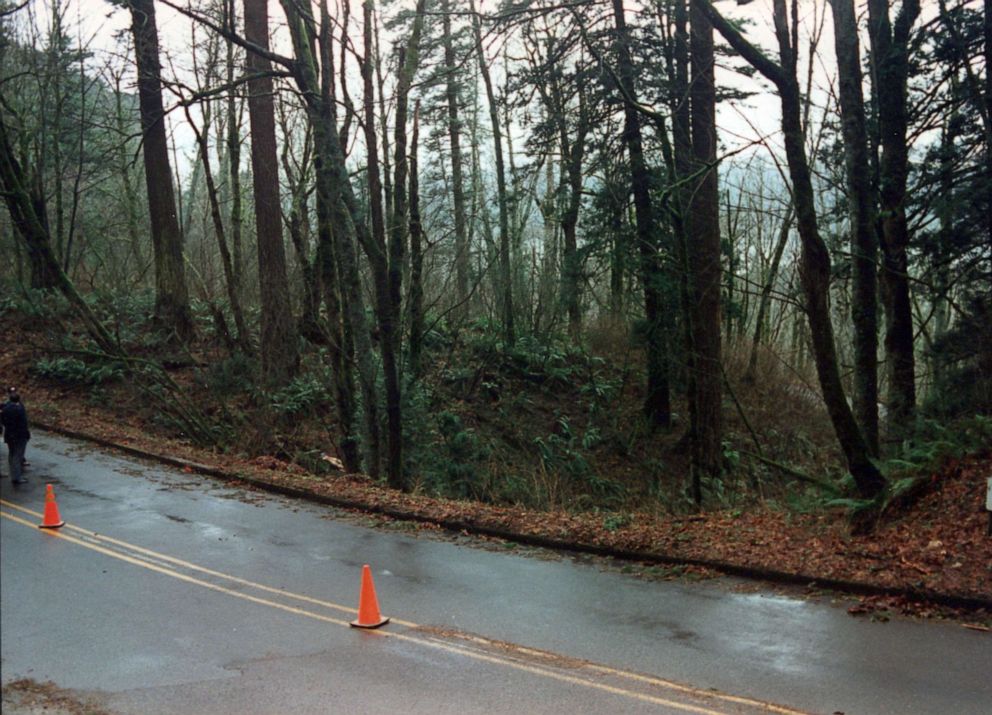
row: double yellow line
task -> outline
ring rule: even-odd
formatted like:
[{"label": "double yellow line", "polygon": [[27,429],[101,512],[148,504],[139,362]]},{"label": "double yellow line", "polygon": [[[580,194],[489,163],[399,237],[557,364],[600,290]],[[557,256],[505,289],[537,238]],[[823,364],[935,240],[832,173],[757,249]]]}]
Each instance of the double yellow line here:
[{"label": "double yellow line", "polygon": [[[588,662],[562,658],[550,653],[462,633],[432,635],[432,629],[394,617],[390,622],[408,628],[407,632],[383,630],[366,633],[428,647],[529,673],[541,677],[584,687],[639,701],[704,715],[721,715],[725,712],[708,707],[708,703],[729,705],[785,715],[804,715],[801,711],[749,698],[700,689],[663,679]],[[349,620],[231,589],[213,581],[220,581],[247,587],[263,593],[353,616],[357,609],[269,586],[211,569],[102,534],[68,524],[59,531],[47,530],[42,535],[58,538],[133,565],[226,595],[300,616],[349,628]],[[681,702],[652,693],[631,689],[635,685],[648,690],[676,693],[707,703]],[[0,517],[35,529],[37,524],[14,513],[0,510]],[[42,514],[0,498],[3,507],[40,519]],[[566,662],[571,673],[534,663],[544,660],[549,663]],[[631,685],[614,685],[605,680]],[[463,641],[454,644],[450,639]]]}]

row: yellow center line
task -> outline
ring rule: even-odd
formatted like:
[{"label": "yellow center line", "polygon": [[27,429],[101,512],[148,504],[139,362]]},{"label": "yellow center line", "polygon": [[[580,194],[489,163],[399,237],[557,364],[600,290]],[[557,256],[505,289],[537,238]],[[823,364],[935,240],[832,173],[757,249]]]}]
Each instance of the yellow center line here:
[{"label": "yellow center line", "polygon": [[[62,529],[70,529],[93,539],[112,544],[143,555],[192,570],[270,593],[276,594],[304,602],[310,603],[352,615],[357,614],[357,609],[262,584],[211,569],[102,534],[78,527],[67,523]],[[40,518],[43,514],[12,503],[0,498],[0,504]],[[418,628],[417,624],[391,617],[391,622],[413,628]]]},{"label": "yellow center line", "polygon": [[[351,625],[347,621],[233,590],[174,570],[155,561],[168,563],[266,592],[350,614],[358,612],[354,608],[272,587],[211,569],[73,525],[68,524],[59,531],[49,530],[44,533],[134,565],[224,594],[293,614],[345,627]],[[418,645],[424,645],[481,661],[493,663],[567,683],[579,685],[642,701],[706,715],[724,715],[721,711],[671,700],[548,669],[505,656],[495,656],[445,641],[391,631],[373,631],[374,635],[392,638]],[[695,688],[661,678],[613,668],[583,660],[582,667],[599,674],[630,680],[647,685],[676,691],[700,698],[738,704],[784,715],[805,715],[802,711],[749,698]],[[40,518],[42,514],[0,498],[3,506]],[[0,516],[29,527],[38,526],[13,514],[0,511]],[[521,646],[513,646],[517,652],[548,657],[548,653]],[[422,628],[416,623],[393,618],[391,622],[414,629]],[[137,556],[105,547],[93,541],[101,542],[134,552]],[[468,639],[488,646],[493,643],[484,637],[473,636]],[[82,538],[69,535],[66,530],[77,532]]]}]

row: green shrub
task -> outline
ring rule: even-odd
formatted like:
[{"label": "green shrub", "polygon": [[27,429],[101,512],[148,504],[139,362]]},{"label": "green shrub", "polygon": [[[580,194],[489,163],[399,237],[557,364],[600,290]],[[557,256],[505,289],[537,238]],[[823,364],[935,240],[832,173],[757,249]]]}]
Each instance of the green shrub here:
[{"label": "green shrub", "polygon": [[603,528],[610,532],[614,532],[631,524],[633,520],[630,514],[623,513],[611,512],[605,514],[603,520]]},{"label": "green shrub", "polygon": [[32,318],[45,319],[66,313],[69,309],[69,304],[61,294],[31,289],[10,289],[4,290],[0,301],[0,316],[10,313]]},{"label": "green shrub", "polygon": [[544,438],[535,438],[534,443],[537,447],[542,466],[547,472],[558,473],[565,477],[570,486],[579,496],[578,502],[588,502],[590,496],[597,504],[606,505],[619,504],[626,496],[626,488],[619,482],[599,476],[592,468],[582,451],[591,448],[599,441],[599,431],[592,427],[581,438],[573,433],[570,424],[563,416],[557,420],[558,430]]},{"label": "green shrub", "polygon": [[437,418],[437,428],[442,441],[440,454],[427,471],[432,488],[442,495],[460,498],[485,498],[485,488],[480,477],[479,467],[489,456],[489,451],[484,447],[475,431],[470,428],[466,428],[459,416],[449,411],[442,411]]},{"label": "green shrub", "polygon": [[251,358],[241,353],[234,353],[228,358],[210,364],[206,370],[199,373],[198,382],[204,387],[219,396],[246,392],[254,384],[256,372],[256,362]]},{"label": "green shrub", "polygon": [[312,373],[308,373],[294,378],[288,385],[281,389],[264,393],[264,398],[275,410],[285,416],[298,416],[306,414],[314,414],[319,407],[326,406],[330,403],[331,397],[325,383],[319,376]]},{"label": "green shrub", "polygon": [[38,360],[32,368],[32,372],[41,378],[54,381],[64,385],[76,386],[81,385],[97,385],[122,379],[125,373],[124,366],[118,362],[88,363],[76,358],[61,357],[52,359],[44,358]]}]

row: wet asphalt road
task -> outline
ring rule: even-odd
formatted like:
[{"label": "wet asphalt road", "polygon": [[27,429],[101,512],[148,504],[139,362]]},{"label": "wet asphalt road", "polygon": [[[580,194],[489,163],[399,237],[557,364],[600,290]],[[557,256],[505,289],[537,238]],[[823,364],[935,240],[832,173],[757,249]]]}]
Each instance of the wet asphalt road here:
[{"label": "wet asphalt road", "polygon": [[[716,584],[651,583],[574,562],[493,552],[403,533],[364,528],[324,507],[243,491],[209,479],[104,454],[74,442],[39,432],[29,446],[30,483],[20,488],[0,479],[0,625],[3,683],[26,676],[92,695],[108,710],[121,713],[447,713],[760,712],[759,701],[817,713],[989,713],[992,700],[992,637],[953,625],[899,621],[876,623],[850,618],[842,608],[762,594],[735,594]],[[373,634],[348,628],[358,597],[361,564],[371,563],[380,605],[393,622]],[[66,526],[55,535],[36,529],[44,503],[44,482],[53,482]]]}]

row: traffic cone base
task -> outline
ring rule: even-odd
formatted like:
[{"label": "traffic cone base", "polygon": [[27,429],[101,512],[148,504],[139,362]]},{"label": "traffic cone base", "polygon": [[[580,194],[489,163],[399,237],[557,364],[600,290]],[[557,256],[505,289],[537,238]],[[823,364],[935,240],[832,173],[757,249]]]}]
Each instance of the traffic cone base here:
[{"label": "traffic cone base", "polygon": [[358,621],[353,621],[348,624],[352,627],[364,629],[374,629],[386,624],[390,621],[390,617],[382,617],[378,622],[370,623],[369,624],[361,623]]},{"label": "traffic cone base", "polygon": [[46,491],[45,503],[43,521],[38,528],[49,529],[55,529],[64,526],[65,522],[61,519],[56,502],[52,485],[48,483]]},{"label": "traffic cone base", "polygon": [[367,564],[363,566],[358,613],[358,619],[349,623],[353,627],[367,629],[375,629],[389,622],[389,618],[381,616],[376,596],[370,568]]}]

